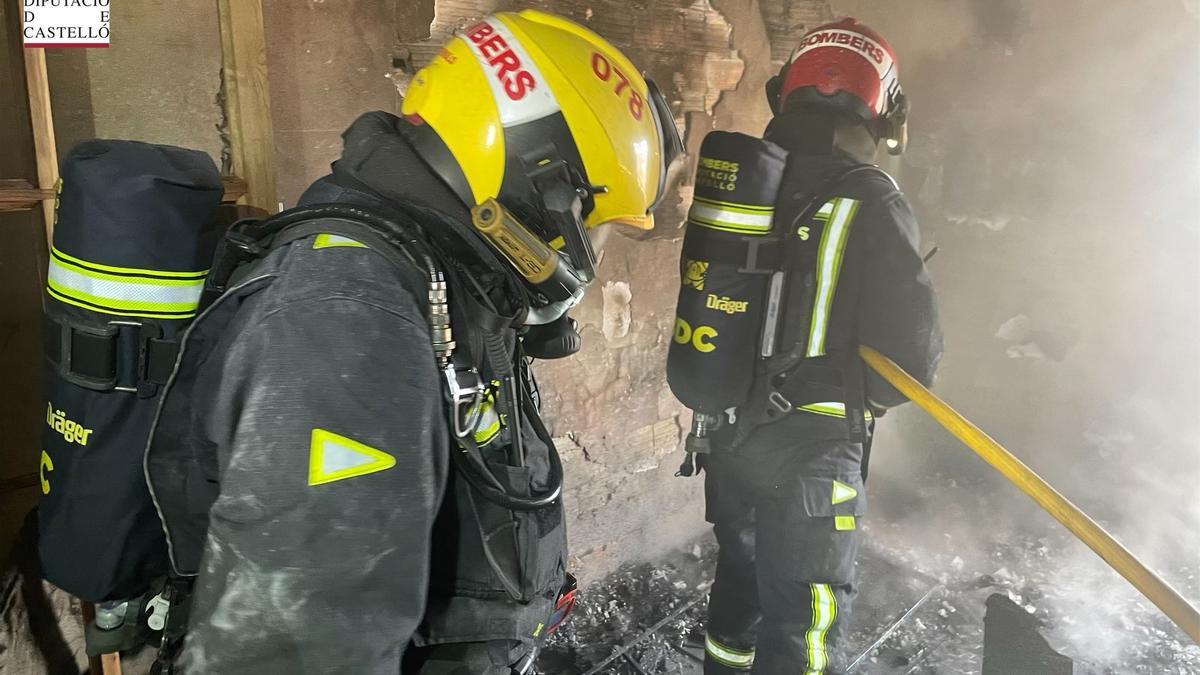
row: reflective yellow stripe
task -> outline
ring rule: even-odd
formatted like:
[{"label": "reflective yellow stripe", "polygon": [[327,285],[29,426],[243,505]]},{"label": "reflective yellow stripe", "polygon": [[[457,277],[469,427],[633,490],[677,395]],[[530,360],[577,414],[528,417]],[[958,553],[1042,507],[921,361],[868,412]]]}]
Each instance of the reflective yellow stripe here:
[{"label": "reflective yellow stripe", "polygon": [[720,209],[739,213],[756,214],[773,214],[774,210],[774,205],[755,205],[735,203],[709,199],[700,196],[694,197],[694,203],[699,203]]},{"label": "reflective yellow stripe", "polygon": [[349,247],[368,248],[365,244],[344,236],[326,233],[318,234],[313,244],[313,249],[321,249],[335,247]]},{"label": "reflective yellow stripe", "polygon": [[705,644],[706,653],[714,660],[721,664],[732,668],[748,670],[753,664],[755,657],[755,650],[739,650],[724,645],[715,640],[711,635],[706,635]]},{"label": "reflective yellow stripe", "polygon": [[852,531],[856,530],[856,518],[852,515],[836,515],[834,518],[836,531]]},{"label": "reflective yellow stripe", "polygon": [[[797,406],[796,409],[816,414],[834,417],[845,418],[845,404],[841,402],[819,402]],[[869,420],[873,417],[871,412],[868,409],[864,414],[865,419]]]},{"label": "reflective yellow stripe", "polygon": [[694,225],[717,230],[747,235],[764,235],[769,233],[769,229],[763,229],[738,226],[720,222],[699,220],[693,217],[689,217],[688,222]]},{"label": "reflective yellow stripe", "polygon": [[811,627],[806,634],[806,640],[808,663],[803,675],[822,675],[828,666],[829,661],[826,643],[827,632],[836,619],[837,609],[836,599],[828,584],[811,584],[813,622]]},{"label": "reflective yellow stripe", "polygon": [[813,310],[806,353],[807,357],[825,356],[825,342],[829,318],[843,259],[845,245],[848,238],[850,227],[859,205],[859,200],[839,198],[835,200],[829,220],[823,229],[819,247],[816,274],[816,286]]},{"label": "reflective yellow stripe", "polygon": [[205,272],[176,273],[113,267],[89,263],[65,255],[55,249],[50,258],[47,279],[47,289],[51,296],[66,303],[97,311],[126,316],[139,316],[157,318],[186,318],[194,315],[203,289]]},{"label": "reflective yellow stripe", "polygon": [[123,275],[133,275],[164,278],[192,279],[203,278],[208,274],[208,270],[184,272],[123,267],[107,265],[81,259],[68,254],[52,246],[51,254],[66,263],[89,268],[94,270],[112,272]]},{"label": "reflective yellow stripe", "polygon": [[720,202],[711,202],[694,198],[688,216],[689,221],[701,226],[732,232],[754,234],[764,234],[770,231],[774,208],[756,208],[745,205],[736,205]]}]

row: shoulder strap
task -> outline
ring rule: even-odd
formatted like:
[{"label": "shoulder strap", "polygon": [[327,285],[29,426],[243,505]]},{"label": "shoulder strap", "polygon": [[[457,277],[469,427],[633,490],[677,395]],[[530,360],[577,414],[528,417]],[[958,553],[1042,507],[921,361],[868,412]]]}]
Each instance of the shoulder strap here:
[{"label": "shoulder strap", "polygon": [[[861,380],[861,365],[854,350],[845,350],[849,354],[837,354],[834,361],[809,368],[811,377],[788,377],[804,360],[805,341],[799,339],[787,351],[759,362],[754,384],[747,403],[739,412],[738,430],[733,445],[740,445],[758,427],[794,412],[793,400],[808,379],[816,378],[819,382],[842,390],[851,439],[865,440],[864,418],[865,414]],[[812,219],[828,200],[836,196],[841,186],[852,176],[863,174],[879,174],[895,185],[890,176],[876,165],[860,164],[849,168],[822,182],[811,194],[804,207],[786,228],[786,232],[795,232],[800,225]],[[856,303],[860,287],[861,265],[848,275],[850,282],[841,287],[841,297],[852,296]],[[789,275],[797,274],[795,248],[789,245],[783,262]]]},{"label": "shoulder strap", "polygon": [[[873,165],[863,164],[854,166],[824,181],[809,196],[804,206],[785,230],[790,233],[796,232],[798,227],[814,218],[820,209],[831,199],[837,195],[838,189],[849,177],[863,173],[877,173],[887,177],[886,172]],[[768,377],[789,370],[802,360],[806,343],[798,340],[786,350],[764,360],[759,365],[760,371]],[[799,238],[791,237],[785,243],[785,251],[782,264],[789,277],[794,279],[800,271],[797,267]],[[781,327],[780,335],[786,337],[791,331],[785,327]],[[807,317],[800,317],[792,320],[807,321]]]}]

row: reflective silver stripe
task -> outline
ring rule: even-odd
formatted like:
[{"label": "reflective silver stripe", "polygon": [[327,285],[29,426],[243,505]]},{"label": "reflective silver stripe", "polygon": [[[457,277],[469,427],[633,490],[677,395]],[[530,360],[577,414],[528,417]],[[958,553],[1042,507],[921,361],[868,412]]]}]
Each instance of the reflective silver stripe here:
[{"label": "reflective silver stripe", "polygon": [[806,639],[808,663],[803,675],[822,675],[828,666],[829,661],[826,640],[828,630],[832,626],[837,614],[837,607],[836,600],[830,587],[826,584],[811,583],[813,623],[806,635]]},{"label": "reflective silver stripe", "polygon": [[706,653],[719,663],[737,669],[749,669],[753,664],[755,657],[755,650],[738,650],[723,645],[713,639],[711,635],[706,635],[705,642]]},{"label": "reflective silver stripe", "polygon": [[688,218],[700,225],[733,231],[756,232],[766,232],[770,230],[773,217],[773,210],[767,210],[753,213],[746,211],[734,210],[694,200],[688,214]]},{"label": "reflective silver stripe", "polygon": [[807,358],[825,355],[825,342],[829,318],[840,272],[844,250],[851,224],[860,202],[853,199],[839,198],[833,200],[834,204],[828,221],[823,229],[818,255],[816,275],[816,288],[811,322],[806,352]]},{"label": "reflective silver stripe", "polygon": [[204,278],[163,278],[134,274],[118,274],[93,270],[52,256],[49,264],[47,282],[48,290],[58,299],[89,308],[121,314],[145,315],[195,313],[204,285]]}]

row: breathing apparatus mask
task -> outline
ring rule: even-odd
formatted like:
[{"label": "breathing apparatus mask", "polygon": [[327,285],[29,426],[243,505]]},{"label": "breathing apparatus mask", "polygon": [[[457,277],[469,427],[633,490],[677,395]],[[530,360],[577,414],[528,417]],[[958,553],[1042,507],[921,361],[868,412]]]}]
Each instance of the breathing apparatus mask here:
[{"label": "breathing apparatus mask", "polygon": [[509,209],[496,198],[489,198],[471,210],[473,226],[513,267],[525,281],[530,294],[531,306],[523,322],[527,325],[544,325],[558,319],[579,301],[586,287],[595,277],[597,257],[583,219],[593,206],[593,194],[603,189],[588,186],[563,159],[544,160],[528,173],[528,196]]},{"label": "breathing apparatus mask", "polygon": [[[586,288],[596,277],[599,253],[609,226],[608,222],[589,229],[584,221],[595,206],[595,196],[607,193],[607,186],[591,184],[577,167],[562,157],[551,142],[519,157],[524,180],[506,182],[502,201],[491,197],[471,209],[473,227],[518,271],[529,292],[529,308],[524,320],[523,342],[527,355],[541,359],[562,358],[579,351],[582,343],[574,322],[566,313],[581,301]],[[647,80],[650,101],[661,147],[662,164],[655,201],[647,210],[648,215],[661,201],[665,192],[667,170],[683,152],[682,141],[674,125],[668,104],[652,81]]]},{"label": "breathing apparatus mask", "polygon": [[509,210],[497,198],[490,198],[471,209],[472,225],[512,266],[524,281],[528,292],[529,308],[523,320],[525,328],[523,339],[526,353],[535,358],[562,358],[577,352],[582,344],[574,323],[565,314],[582,299],[585,289],[595,277],[598,257],[583,220],[594,204],[593,195],[602,189],[587,185],[564,159],[542,159],[527,173],[529,199],[521,200],[516,211]]}]

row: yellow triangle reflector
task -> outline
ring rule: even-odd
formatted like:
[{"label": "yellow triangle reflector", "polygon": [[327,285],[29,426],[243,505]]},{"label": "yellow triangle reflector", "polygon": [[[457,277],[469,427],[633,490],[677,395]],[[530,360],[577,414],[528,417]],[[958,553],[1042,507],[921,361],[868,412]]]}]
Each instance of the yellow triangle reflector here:
[{"label": "yellow triangle reflector", "polygon": [[320,428],[313,428],[311,437],[308,485],[313,486],[378,472],[394,467],[396,460],[392,455],[349,438]]},{"label": "yellow triangle reflector", "polygon": [[832,483],[832,504],[836,505],[853,499],[858,496],[858,492],[850,486],[841,482],[834,480]]}]

